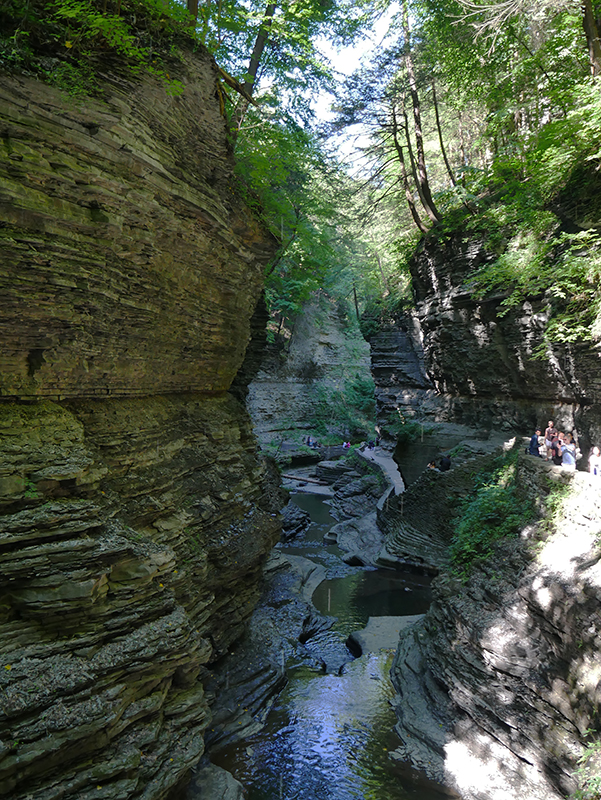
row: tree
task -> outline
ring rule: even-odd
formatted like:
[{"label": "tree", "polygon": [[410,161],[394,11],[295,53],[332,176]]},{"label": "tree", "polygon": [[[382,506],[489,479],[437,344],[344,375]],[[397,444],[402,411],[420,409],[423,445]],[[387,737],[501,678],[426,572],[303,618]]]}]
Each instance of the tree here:
[{"label": "tree", "polygon": [[409,23],[409,11],[408,0],[402,0],[401,8],[403,33],[404,37],[403,56],[408,80],[413,112],[414,127],[417,155],[417,184],[424,209],[432,221],[437,221],[440,217],[433,200],[427,173],[421,117],[421,109],[411,47]]},{"label": "tree", "polygon": [[487,0],[458,0],[465,11],[465,18],[471,21],[479,35],[483,34],[491,38],[493,48],[503,26],[517,17],[528,18],[544,17],[550,13],[554,14],[560,11],[578,13],[582,13],[582,26],[585,33],[588,47],[591,73],[593,77],[601,73],[601,6],[597,0],[581,0],[580,5],[569,0],[501,0],[494,2]]}]

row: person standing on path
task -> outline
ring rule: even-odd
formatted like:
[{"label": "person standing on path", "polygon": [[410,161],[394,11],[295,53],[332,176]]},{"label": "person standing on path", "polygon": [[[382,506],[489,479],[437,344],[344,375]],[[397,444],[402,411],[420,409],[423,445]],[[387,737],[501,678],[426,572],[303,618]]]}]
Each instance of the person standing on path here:
[{"label": "person standing on path", "polygon": [[562,459],[562,467],[571,470],[576,470],[576,446],[570,434],[565,434],[561,447]]},{"label": "person standing on path", "polygon": [[601,451],[598,446],[594,446],[592,450],[591,454],[589,458],[589,473],[598,479],[601,478]]},{"label": "person standing on path", "polygon": [[545,444],[547,448],[547,460],[551,459],[553,455],[553,441],[557,436],[557,432],[554,426],[554,422],[552,420],[548,420],[548,425],[545,431]]}]

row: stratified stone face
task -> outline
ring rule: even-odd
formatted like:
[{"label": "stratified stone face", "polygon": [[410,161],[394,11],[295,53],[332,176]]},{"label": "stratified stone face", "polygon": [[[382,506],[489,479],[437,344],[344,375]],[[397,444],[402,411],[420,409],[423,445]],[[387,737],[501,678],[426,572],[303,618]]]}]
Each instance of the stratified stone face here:
[{"label": "stratified stone face", "polygon": [[258,463],[249,418],[236,400],[226,394],[216,398],[191,395],[76,401],[60,404],[50,401],[0,403],[1,476],[0,481],[0,734],[0,794],[11,799],[63,797],[78,800],[92,791],[105,798],[129,797],[162,798],[199,759],[203,751],[203,735],[211,716],[199,676],[203,665],[220,656],[241,635],[257,600],[263,559],[279,537],[279,521],[268,500],[263,467]]},{"label": "stratified stone face", "polygon": [[[309,434],[314,438],[318,435],[310,426],[324,400],[344,391],[345,383],[355,378],[369,379],[369,348],[357,330],[347,323],[334,303],[325,296],[318,296],[308,303],[295,323],[294,331],[286,351],[276,346],[264,352],[262,361],[250,384],[247,403],[259,441],[264,446],[288,440],[303,439]],[[333,414],[331,421],[333,431],[337,426],[337,415]]]},{"label": "stratified stone face", "polygon": [[[418,419],[427,424],[459,425],[474,429],[478,436],[487,436],[492,429],[528,434],[552,417],[560,430],[577,430],[584,450],[601,438],[601,351],[597,342],[582,342],[563,345],[546,342],[545,331],[549,316],[548,302],[542,297],[529,298],[508,311],[502,304],[505,294],[480,300],[472,294],[471,281],[474,271],[495,257],[480,241],[459,232],[446,239],[431,236],[423,238],[410,263],[416,308],[392,321],[389,328],[370,336],[372,367],[376,388],[379,423],[384,426],[400,412],[404,419]],[[546,357],[535,357],[542,347]]]},{"label": "stratified stone face", "polygon": [[4,77],[0,89],[0,266],[0,395],[68,397],[149,394],[171,391],[226,391],[241,364],[250,335],[249,321],[262,288],[262,272],[274,243],[237,198],[232,187],[233,164],[226,145],[225,121],[219,112],[213,61],[203,53],[173,68],[184,89],[175,97],[155,78],[147,77],[134,84],[116,80],[105,86],[103,100],[74,100],[33,79]]},{"label": "stratified stone face", "polygon": [[[518,538],[501,541],[491,557],[476,564],[466,585],[447,574],[433,583],[435,599],[423,622],[403,633],[390,675],[397,692],[397,732],[402,742],[393,755],[459,792],[463,800],[556,800],[574,795],[579,757],[583,755],[586,730],[595,725],[601,701],[601,670],[598,657],[601,641],[599,614],[601,587],[597,539],[601,518],[601,502],[586,473],[564,471],[524,454],[518,464],[520,483],[542,494],[552,483],[571,486],[553,532],[529,524]],[[427,484],[421,485],[422,497],[426,496]],[[445,482],[449,472],[438,477]]]},{"label": "stratified stone face", "polygon": [[263,561],[280,534],[277,510],[245,409],[227,391],[245,355],[252,315],[262,288],[262,271],[274,243],[232,191],[233,169],[217,95],[213,61],[203,53],[174,67],[171,74],[184,84],[183,95],[174,97],[149,76],[134,84],[113,76],[104,86],[103,100],[74,101],[29,78],[2,78],[0,99],[0,564],[0,796],[11,800],[164,799],[175,790],[201,756],[211,715],[203,684],[206,668],[241,636],[258,598]]},{"label": "stratified stone face", "polygon": [[543,297],[530,298],[509,312],[501,304],[506,295],[480,300],[473,296],[470,283],[474,270],[496,257],[485,249],[480,241],[459,234],[441,243],[433,238],[425,239],[413,258],[411,267],[416,296],[416,311],[421,331],[428,376],[439,391],[462,396],[514,401],[524,400],[534,403],[598,403],[601,399],[601,357],[597,349],[586,342],[570,347],[546,343],[546,358],[534,358],[536,351],[545,344],[544,332],[548,319],[548,304]]}]

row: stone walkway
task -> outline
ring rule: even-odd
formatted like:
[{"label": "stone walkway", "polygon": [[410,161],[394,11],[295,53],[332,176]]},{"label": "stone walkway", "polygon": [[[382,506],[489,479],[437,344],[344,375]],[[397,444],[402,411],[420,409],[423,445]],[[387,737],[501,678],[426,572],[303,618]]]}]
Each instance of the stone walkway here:
[{"label": "stone walkway", "polygon": [[[375,462],[381,467],[388,479],[394,491],[394,494],[400,494],[406,489],[396,463],[390,454],[390,452],[379,447],[377,447],[373,450],[364,449],[363,451],[357,450],[357,453],[366,460]],[[390,492],[386,492],[387,497]]]}]

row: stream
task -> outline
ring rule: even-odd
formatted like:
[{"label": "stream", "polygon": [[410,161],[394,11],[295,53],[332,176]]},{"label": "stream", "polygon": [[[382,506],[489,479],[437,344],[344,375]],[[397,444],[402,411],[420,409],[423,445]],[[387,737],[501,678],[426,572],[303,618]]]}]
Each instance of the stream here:
[{"label": "stream", "polygon": [[231,744],[211,753],[211,761],[232,773],[245,787],[247,800],[408,800],[440,800],[444,796],[434,785],[411,774],[387,754],[398,744],[393,729],[396,719],[391,703],[394,693],[388,674],[394,653],[393,649],[369,652],[356,659],[346,645],[347,635],[365,627],[370,616],[404,616],[425,613],[430,602],[429,577],[349,566],[340,559],[341,552],[336,545],[324,544],[323,536],[335,522],[323,497],[309,494],[295,494],[291,500],[311,514],[312,523],[305,534],[289,543],[277,545],[283,552],[303,556],[326,567],[328,577],[314,592],[313,603],[322,614],[335,618],[333,627],[309,639],[305,646],[324,663],[324,673],[303,665],[288,668],[288,684],[275,703],[262,730],[241,742]]}]

